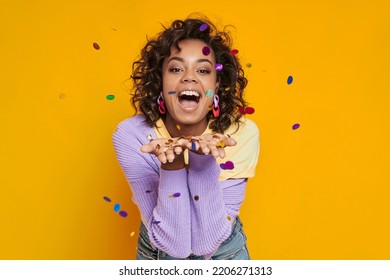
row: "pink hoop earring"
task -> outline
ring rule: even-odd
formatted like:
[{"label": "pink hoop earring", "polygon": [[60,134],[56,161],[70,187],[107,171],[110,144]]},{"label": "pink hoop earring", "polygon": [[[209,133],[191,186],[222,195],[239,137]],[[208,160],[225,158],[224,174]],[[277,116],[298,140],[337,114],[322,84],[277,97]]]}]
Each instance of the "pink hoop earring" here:
[{"label": "pink hoop earring", "polygon": [[159,107],[159,111],[161,114],[165,114],[166,112],[165,106],[164,104],[163,93],[161,90],[159,97],[157,99],[157,104],[159,105],[158,109]]},{"label": "pink hoop earring", "polygon": [[220,112],[219,99],[218,95],[215,94],[214,97],[214,102],[213,100],[214,105],[212,107],[212,111],[215,118],[217,118],[219,116]]}]

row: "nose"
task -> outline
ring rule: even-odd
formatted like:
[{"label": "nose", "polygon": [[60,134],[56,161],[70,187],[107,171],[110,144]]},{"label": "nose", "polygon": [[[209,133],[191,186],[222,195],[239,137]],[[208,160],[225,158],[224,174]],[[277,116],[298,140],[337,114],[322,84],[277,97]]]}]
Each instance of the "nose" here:
[{"label": "nose", "polygon": [[197,83],[198,81],[194,74],[190,71],[187,71],[183,76],[181,80],[182,80],[183,83]]}]

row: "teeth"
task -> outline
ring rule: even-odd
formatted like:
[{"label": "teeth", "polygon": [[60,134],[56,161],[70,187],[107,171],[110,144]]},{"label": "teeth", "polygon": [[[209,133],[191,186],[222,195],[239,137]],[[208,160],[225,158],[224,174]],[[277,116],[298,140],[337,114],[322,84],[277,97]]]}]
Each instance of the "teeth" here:
[{"label": "teeth", "polygon": [[190,96],[194,96],[199,97],[199,93],[195,91],[182,91],[180,94],[180,96],[185,95]]}]

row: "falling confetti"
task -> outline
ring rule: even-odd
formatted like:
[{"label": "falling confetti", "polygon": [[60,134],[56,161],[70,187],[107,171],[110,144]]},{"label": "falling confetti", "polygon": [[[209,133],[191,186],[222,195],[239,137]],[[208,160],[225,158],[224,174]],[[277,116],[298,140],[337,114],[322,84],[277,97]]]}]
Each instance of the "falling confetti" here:
[{"label": "falling confetti", "polygon": [[253,107],[239,107],[239,111],[242,115],[247,114],[253,114],[255,110]]},{"label": "falling confetti", "polygon": [[214,95],[214,91],[212,89],[208,89],[205,94],[207,95],[205,96],[212,97]]},{"label": "falling confetti", "polygon": [[108,202],[111,202],[111,199],[109,197],[105,196],[104,195],[103,199]]},{"label": "falling confetti", "polygon": [[108,100],[112,100],[116,97],[113,95],[107,95],[106,98]]},{"label": "falling confetti", "polygon": [[60,99],[64,99],[66,95],[63,93],[62,92],[59,96]]},{"label": "falling confetti", "polygon": [[114,210],[115,212],[119,212],[120,208],[120,204],[118,203],[117,202],[114,206]]},{"label": "falling confetti", "polygon": [[209,47],[205,46],[206,47],[203,47],[202,51],[203,55],[207,56],[208,55],[209,55],[211,51]]},{"label": "falling confetti", "polygon": [[226,87],[225,90],[226,91],[230,91],[230,87]]},{"label": "falling confetti", "polygon": [[99,50],[100,48],[99,44],[95,42],[94,41],[93,46],[96,50]]},{"label": "falling confetti", "polygon": [[293,125],[292,128],[294,130],[298,129],[300,126],[301,125],[297,123]]},{"label": "falling confetti", "polygon": [[132,237],[136,234],[135,233],[134,231],[130,233],[130,237]]},{"label": "falling confetti", "polygon": [[119,214],[121,217],[127,217],[128,213],[127,215],[127,212],[123,211],[120,211]]},{"label": "falling confetti", "polygon": [[152,139],[152,135],[151,134],[147,134],[147,139],[151,140]]},{"label": "falling confetti", "polygon": [[175,94],[177,92],[175,91],[169,91],[168,94]]},{"label": "falling confetti", "polygon": [[247,67],[249,68],[253,66],[252,65],[251,63],[247,63],[246,66]]},{"label": "falling confetti", "polygon": [[229,54],[234,55],[238,54],[239,51],[236,49],[234,49],[229,52],[231,53]]},{"label": "falling confetti", "polygon": [[194,196],[194,200],[197,201],[199,200],[199,196],[195,195],[197,196]]},{"label": "falling confetti", "polygon": [[226,170],[230,170],[234,169],[234,165],[233,162],[229,161],[226,161],[228,162],[222,163],[220,165],[221,169]]},{"label": "falling confetti", "polygon": [[203,32],[204,31],[208,28],[208,24],[204,23],[199,27],[199,30]]},{"label": "falling confetti", "polygon": [[216,71],[222,71],[223,69],[223,64],[217,63],[215,66]]},{"label": "falling confetti", "polygon": [[287,83],[288,85],[292,84],[293,80],[293,77],[291,76],[290,75],[287,79]]}]

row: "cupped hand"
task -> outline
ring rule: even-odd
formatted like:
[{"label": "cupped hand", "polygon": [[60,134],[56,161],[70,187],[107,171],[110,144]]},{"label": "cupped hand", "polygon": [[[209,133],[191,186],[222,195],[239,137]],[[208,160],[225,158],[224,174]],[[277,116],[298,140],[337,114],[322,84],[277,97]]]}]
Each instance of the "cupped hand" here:
[{"label": "cupped hand", "polygon": [[225,151],[225,147],[235,146],[237,144],[235,140],[228,135],[217,133],[209,133],[211,134],[206,134],[199,136],[193,137],[186,143],[186,147],[192,151],[201,154],[208,155],[211,153],[215,158],[219,157],[224,158],[226,154]]}]

